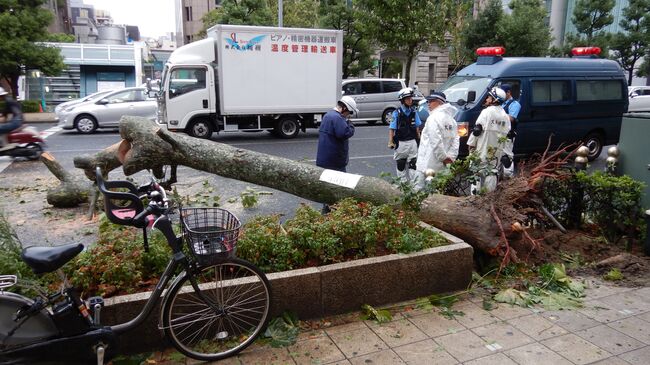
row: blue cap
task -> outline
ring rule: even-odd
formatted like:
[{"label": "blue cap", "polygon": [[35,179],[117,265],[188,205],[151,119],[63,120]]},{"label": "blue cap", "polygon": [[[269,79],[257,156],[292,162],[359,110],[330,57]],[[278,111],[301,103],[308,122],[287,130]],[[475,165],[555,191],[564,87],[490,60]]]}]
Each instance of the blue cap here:
[{"label": "blue cap", "polygon": [[512,88],[510,84],[505,83],[501,85],[500,84],[500,88],[507,93],[507,92],[511,92]]},{"label": "blue cap", "polygon": [[442,102],[442,103],[446,103],[447,102],[445,93],[440,92],[433,92],[433,93],[425,98],[428,101],[438,100]]}]

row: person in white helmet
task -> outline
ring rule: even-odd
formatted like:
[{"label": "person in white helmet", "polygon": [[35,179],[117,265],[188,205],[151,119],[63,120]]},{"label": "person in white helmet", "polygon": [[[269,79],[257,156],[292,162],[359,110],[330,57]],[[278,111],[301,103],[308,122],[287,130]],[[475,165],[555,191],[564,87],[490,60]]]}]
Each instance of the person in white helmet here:
[{"label": "person in white helmet", "polygon": [[488,95],[484,104],[484,108],[478,118],[467,142],[470,151],[476,151],[481,161],[482,170],[487,170],[486,176],[480,176],[480,181],[476,184],[472,186],[472,193],[476,194],[482,189],[488,191],[492,191],[496,189],[497,181],[497,176],[504,167],[509,167],[512,162],[512,150],[508,148],[507,141],[507,136],[511,128],[510,118],[501,105],[506,101],[506,94],[501,88],[495,87],[488,90]]},{"label": "person in white helmet", "polygon": [[418,151],[416,167],[418,176],[417,179],[416,189],[419,190],[423,189],[425,184],[425,173],[427,169],[431,169],[437,173],[443,170],[457,158],[459,150],[459,137],[457,128],[457,124],[454,117],[458,109],[447,103],[445,94],[441,92],[434,92],[426,98],[429,110],[429,114],[424,127],[421,133],[421,141]]},{"label": "person in white helmet", "polygon": [[7,137],[10,132],[20,127],[22,123],[22,110],[20,104],[8,95],[8,93],[4,88],[0,87],[0,101],[4,101],[4,108],[2,115],[4,118],[5,122],[0,124],[0,150],[5,150],[14,147],[8,143]]},{"label": "person in white helmet", "polygon": [[[352,97],[348,96],[343,96],[337,103],[335,108],[325,114],[319,128],[319,140],[317,150],[316,165],[323,168],[346,172],[346,168],[349,161],[349,139],[354,135],[355,131],[354,125],[349,120],[350,116],[358,113],[356,103]],[[322,213],[327,214],[330,210],[328,204],[323,204]]]},{"label": "person in white helmet", "polygon": [[388,147],[395,150],[394,157],[397,167],[397,175],[402,183],[409,182],[414,183],[417,178],[416,168],[418,145],[420,137],[420,130],[422,123],[413,102],[414,91],[410,88],[403,88],[398,94],[398,99],[401,103],[401,107],[393,112],[392,120],[389,126],[389,138]]}]

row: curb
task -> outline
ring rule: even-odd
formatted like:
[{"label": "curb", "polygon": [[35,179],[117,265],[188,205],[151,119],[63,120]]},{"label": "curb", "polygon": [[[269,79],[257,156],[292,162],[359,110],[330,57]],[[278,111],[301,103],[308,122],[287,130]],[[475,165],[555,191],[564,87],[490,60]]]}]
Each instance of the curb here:
[{"label": "curb", "polygon": [[23,122],[32,124],[37,123],[58,123],[59,120],[55,113],[23,113]]},{"label": "curb", "polygon": [[[451,244],[408,254],[394,254],[345,262],[317,267],[267,274],[272,288],[271,317],[279,315],[286,310],[294,311],[301,319],[320,318],[335,314],[358,311],[363,303],[378,306],[406,301],[429,295],[453,292],[465,289],[471,280],[473,264],[473,248],[463,241],[453,236],[445,234]],[[159,326],[160,306],[156,307],[146,321],[137,328],[120,336],[120,347],[122,353],[138,353],[163,348],[166,343]],[[136,317],[151,293],[147,292],[110,298],[106,299],[106,306],[102,312],[102,322],[109,325],[126,322]]]}]

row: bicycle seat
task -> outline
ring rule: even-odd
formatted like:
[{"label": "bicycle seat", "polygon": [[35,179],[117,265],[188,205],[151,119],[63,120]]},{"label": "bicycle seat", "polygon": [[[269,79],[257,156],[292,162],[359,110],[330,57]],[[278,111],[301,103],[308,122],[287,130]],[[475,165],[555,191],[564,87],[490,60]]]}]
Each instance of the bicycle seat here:
[{"label": "bicycle seat", "polygon": [[[138,195],[138,189],[130,181],[105,181],[101,173],[101,169],[97,166],[96,171],[96,179],[98,188],[104,196],[105,208],[105,213],[109,221],[116,224],[134,226],[140,228],[147,226],[145,220],[134,220],[133,218],[144,210],[144,206]],[[115,191],[109,189],[120,189],[128,191]]]},{"label": "bicycle seat", "polygon": [[83,244],[70,244],[66,245],[53,247],[44,247],[34,246],[23,249],[21,256],[24,262],[32,269],[35,274],[39,274],[51,272],[58,269],[73,258],[82,251],[84,247]]}]

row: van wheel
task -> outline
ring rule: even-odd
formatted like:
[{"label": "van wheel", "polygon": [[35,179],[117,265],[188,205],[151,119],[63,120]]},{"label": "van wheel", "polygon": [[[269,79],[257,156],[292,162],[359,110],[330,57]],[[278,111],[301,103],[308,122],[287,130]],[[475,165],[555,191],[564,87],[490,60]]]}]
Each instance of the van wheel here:
[{"label": "van wheel", "polygon": [[193,137],[205,139],[209,139],[212,135],[213,131],[212,126],[209,121],[203,119],[199,119],[192,122],[186,131],[189,135]]},{"label": "van wheel", "polygon": [[286,117],[282,119],[276,123],[275,129],[276,135],[282,138],[287,139],[295,138],[299,134],[300,130],[298,121],[292,117]]},{"label": "van wheel", "polygon": [[589,153],[587,157],[589,161],[592,161],[599,157],[602,151],[604,142],[603,141],[604,139],[601,133],[590,133],[585,139],[584,145],[588,147]]},{"label": "van wheel", "polygon": [[382,123],[386,125],[390,124],[392,122],[393,116],[394,115],[392,115],[395,110],[394,108],[389,108],[385,110],[382,115]]}]

